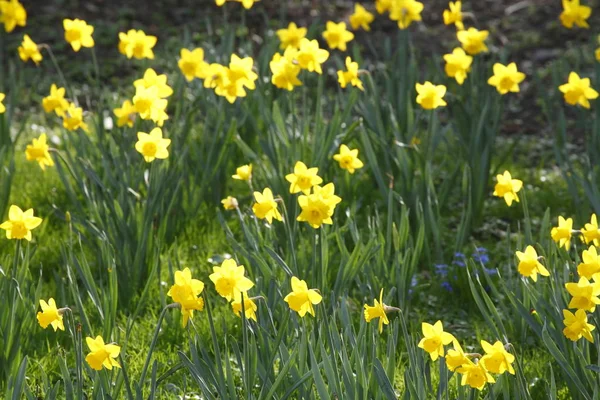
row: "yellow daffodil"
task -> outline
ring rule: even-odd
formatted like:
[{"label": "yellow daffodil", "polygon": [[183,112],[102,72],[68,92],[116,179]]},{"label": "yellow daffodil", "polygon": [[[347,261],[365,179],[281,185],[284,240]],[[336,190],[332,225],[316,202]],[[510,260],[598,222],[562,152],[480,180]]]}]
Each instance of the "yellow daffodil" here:
[{"label": "yellow daffodil", "polygon": [[85,358],[86,361],[92,369],[100,371],[104,367],[111,371],[113,367],[120,368],[119,364],[116,360],[120,353],[120,346],[113,344],[105,344],[103,338],[98,335],[95,339],[88,337],[86,338],[86,342],[91,352]]},{"label": "yellow daffodil", "polygon": [[215,288],[218,293],[228,301],[234,300],[235,296],[246,292],[254,286],[254,284],[251,280],[244,276],[245,272],[245,269],[243,265],[237,265],[236,261],[232,259],[227,259],[222,263],[220,267],[213,267],[213,272],[208,278],[215,284]]},{"label": "yellow daffodil", "polygon": [[475,28],[471,27],[467,30],[462,30],[457,32],[457,37],[463,48],[468,54],[472,55],[476,55],[482,52],[486,52],[489,51],[484,41],[488,38],[489,32],[485,30],[480,31]]},{"label": "yellow daffodil", "polygon": [[159,96],[159,91],[158,87],[154,86],[147,88],[141,86],[137,86],[135,95],[132,100],[136,111],[142,119],[154,121],[158,126],[162,126],[165,120],[169,118],[166,112],[166,108],[168,104],[167,100]]},{"label": "yellow daffodil", "polygon": [[349,84],[360,89],[364,91],[363,84],[359,77],[359,70],[358,63],[352,61],[351,57],[346,57],[345,63],[347,71],[337,71],[338,81],[343,89]]},{"label": "yellow daffodil", "polygon": [[354,12],[349,18],[350,25],[354,31],[360,28],[364,29],[366,31],[370,31],[370,25],[375,18],[373,14],[368,11],[360,4],[356,2]]},{"label": "yellow daffodil", "polygon": [[565,287],[570,295],[573,296],[568,306],[571,308],[581,309],[587,311],[594,312],[597,304],[600,304],[600,286],[600,282],[591,283],[587,278],[581,277],[577,283],[571,282],[565,284]]},{"label": "yellow daffodil", "polygon": [[525,74],[517,70],[517,65],[513,62],[506,66],[496,62],[493,67],[494,75],[488,79],[488,84],[494,86],[501,95],[507,94],[509,92],[519,92],[519,85],[525,78]]},{"label": "yellow daffodil", "polygon": [[307,28],[303,27],[299,27],[292,21],[287,28],[277,30],[276,33],[280,41],[280,49],[284,50],[290,47],[297,49],[300,47],[300,41],[306,37],[307,32]]},{"label": "yellow daffodil", "polygon": [[468,385],[481,391],[485,387],[486,383],[494,383],[495,381],[493,377],[489,373],[482,362],[475,363],[468,359],[468,362],[460,367],[457,371],[462,374],[461,385],[464,386]]},{"label": "yellow daffodil", "polygon": [[522,181],[517,179],[513,179],[509,171],[505,171],[502,175],[497,175],[497,182],[495,186],[493,194],[494,196],[504,198],[506,204],[510,207],[513,201],[519,202],[520,201],[517,193],[522,189],[523,183]]},{"label": "yellow daffodil", "polygon": [[140,132],[137,133],[138,140],[135,145],[135,149],[144,156],[145,162],[151,162],[155,159],[166,159],[169,155],[167,148],[171,143],[170,139],[163,138],[163,134],[161,129],[157,127],[153,129],[150,133]]},{"label": "yellow daffodil", "polygon": [[324,33],[323,32],[323,37],[326,41],[330,49],[338,49],[341,51],[346,51],[347,47],[347,43],[354,39],[354,34],[347,30],[346,23],[344,22],[336,23],[329,20],[326,25],[326,29]]},{"label": "yellow daffodil", "polygon": [[484,340],[481,340],[481,345],[485,353],[484,357],[480,361],[488,372],[498,374],[502,374],[507,371],[514,376],[515,372],[512,364],[515,360],[515,356],[506,351],[505,347],[500,341],[496,341],[493,345]]},{"label": "yellow daffodil", "polygon": [[241,85],[253,91],[256,87],[255,82],[258,79],[258,75],[253,71],[254,61],[252,57],[241,58],[235,54],[232,54],[230,59],[228,79],[237,85]]},{"label": "yellow daffodil", "polygon": [[133,125],[137,111],[136,107],[129,100],[125,100],[120,108],[115,108],[113,111],[117,119],[117,126],[122,127],[126,125],[129,127],[133,127]]},{"label": "yellow daffodil", "polygon": [[589,101],[598,98],[598,92],[591,87],[591,83],[589,78],[580,78],[578,74],[572,71],[569,75],[567,83],[559,86],[559,90],[564,94],[565,101],[570,105],[576,105],[578,104],[587,109],[591,108]]},{"label": "yellow daffodil", "polygon": [[49,147],[47,143],[47,138],[46,134],[41,134],[39,138],[32,138],[32,144],[27,145],[25,153],[27,161],[37,161],[41,169],[45,170],[46,167],[51,167],[55,165],[49,153]]},{"label": "yellow daffodil", "polygon": [[294,61],[297,51],[291,46],[285,50],[284,55],[277,53],[275,53],[269,64],[271,71],[273,75],[271,81],[276,87],[290,91],[292,91],[297,86],[301,86],[302,82],[297,78],[301,70],[300,66]]},{"label": "yellow daffodil", "polygon": [[597,246],[600,246],[600,229],[597,218],[596,213],[591,215],[590,223],[585,224],[584,228],[581,229],[582,237],[583,241],[587,244],[592,243]]},{"label": "yellow daffodil", "polygon": [[600,48],[597,48],[595,51],[595,57],[598,62],[600,62]]},{"label": "yellow daffodil", "polygon": [[293,173],[286,175],[285,179],[290,183],[290,193],[294,194],[295,193],[302,192],[308,195],[310,192],[312,187],[319,184],[323,181],[321,177],[318,176],[318,168],[308,168],[303,162],[299,161],[295,164]]},{"label": "yellow daffodil", "polygon": [[450,371],[454,371],[470,361],[464,352],[458,341],[455,339],[452,341],[453,345],[453,349],[448,350],[445,358],[447,367]]},{"label": "yellow daffodil", "polygon": [[248,181],[252,179],[252,168],[253,170],[252,164],[246,164],[248,165],[243,165],[237,168],[236,169],[236,174],[232,175],[232,178],[238,180]]},{"label": "yellow daffodil", "polygon": [[123,32],[119,32],[119,51],[129,59],[133,58],[138,59],[154,59],[153,47],[157,44],[157,36],[148,35],[147,36],[143,30],[130,29],[127,33]]},{"label": "yellow daffodil", "polygon": [[173,94],[173,90],[167,83],[167,78],[166,74],[158,74],[153,68],[148,68],[145,72],[142,78],[138,79],[134,83],[134,87],[138,90],[141,88],[149,89],[153,87],[157,88],[157,96],[162,99],[169,97]]},{"label": "yellow daffodil", "polygon": [[250,9],[255,4],[253,3],[260,1],[258,0],[231,0],[229,1],[234,1],[242,4],[242,6],[246,9]]},{"label": "yellow daffodil", "polygon": [[303,221],[309,223],[313,228],[317,229],[323,224],[333,224],[332,218],[336,205],[341,202],[341,198],[335,195],[334,192],[335,188],[333,183],[329,183],[323,187],[317,185],[313,187],[313,193],[308,195],[303,195],[299,196],[298,201],[302,211],[297,218],[298,221]]},{"label": "yellow daffodil", "polygon": [[387,316],[386,310],[386,306],[383,302],[383,288],[381,288],[379,300],[374,299],[374,305],[370,306],[364,303],[364,317],[367,323],[374,319],[378,319],[378,327],[379,333],[382,333],[384,324],[387,325],[389,324],[389,320]]},{"label": "yellow daffodil", "polygon": [[226,196],[228,197],[222,200],[221,201],[222,205],[225,210],[233,210],[238,208],[238,202],[236,198],[231,196]]},{"label": "yellow daffodil", "polygon": [[200,296],[204,288],[204,284],[202,281],[192,278],[191,272],[189,268],[185,268],[184,270],[176,271],[174,275],[174,283],[168,292],[167,295],[171,297],[175,303],[180,304],[182,315],[182,326],[186,328],[189,319],[193,317],[193,311],[202,311],[204,307],[204,300]]},{"label": "yellow daffodil", "polygon": [[40,326],[45,329],[50,325],[52,326],[55,332],[59,329],[65,331],[63,320],[63,315],[64,309],[58,309],[54,299],[50,298],[47,303],[45,300],[40,299],[39,303],[42,311],[37,313],[37,319]]},{"label": "yellow daffodil", "polygon": [[299,66],[303,69],[305,69],[311,72],[317,72],[318,74],[322,74],[321,64],[325,62],[329,57],[329,51],[322,49],[320,49],[317,40],[310,40],[303,38],[300,42],[300,46],[296,58]]},{"label": "yellow daffodil", "polygon": [[95,45],[92,35],[94,31],[94,27],[87,24],[85,20],[76,19],[72,20],[68,19],[63,19],[63,25],[65,33],[65,40],[71,45],[73,50],[77,53],[82,47],[91,48]]},{"label": "yellow daffodil", "polygon": [[383,14],[387,11],[391,11],[392,7],[392,1],[394,0],[375,0],[375,3],[376,9],[379,14]]},{"label": "yellow daffodil", "polygon": [[32,235],[31,231],[40,225],[42,221],[42,219],[38,217],[34,217],[34,209],[29,209],[25,211],[15,205],[10,206],[8,216],[8,220],[0,224],[0,229],[6,230],[6,237],[9,239],[25,239],[28,241],[32,241]]},{"label": "yellow daffodil", "polygon": [[298,312],[300,317],[304,317],[308,313],[314,317],[315,315],[314,305],[321,303],[323,297],[314,289],[308,289],[307,283],[303,280],[298,279],[294,275],[291,279],[291,286],[292,292],[286,295],[284,299],[292,310]]},{"label": "yellow daffodil", "polygon": [[442,322],[438,320],[434,325],[424,322],[422,324],[422,332],[424,336],[419,343],[418,347],[423,349],[428,353],[433,361],[437,360],[437,358],[444,355],[444,345],[448,345],[455,339],[453,335],[444,331]]},{"label": "yellow daffodil", "polygon": [[196,48],[191,51],[187,49],[181,49],[180,54],[180,58],[178,62],[178,67],[188,82],[191,82],[194,78],[205,79],[209,66],[204,60],[204,50],[201,48]]},{"label": "yellow daffodil", "polygon": [[253,212],[257,218],[262,219],[266,219],[270,225],[273,219],[280,221],[283,221],[282,217],[277,208],[277,204],[273,197],[271,189],[265,188],[262,193],[255,191],[254,193],[255,203],[252,208]]},{"label": "yellow daffodil", "polygon": [[62,115],[63,121],[63,127],[70,131],[74,131],[78,129],[81,129],[88,133],[88,128],[87,124],[83,121],[83,110],[81,107],[77,107],[74,103],[70,103],[68,107]]},{"label": "yellow daffodil", "polygon": [[443,99],[446,92],[446,87],[443,85],[433,85],[431,82],[427,81],[423,84],[417,83],[416,86],[417,95],[416,102],[424,109],[429,110],[448,105]]},{"label": "yellow daffodil", "polygon": [[17,25],[23,27],[26,25],[27,13],[25,9],[21,3],[17,0],[0,0],[0,20],[4,25],[5,31],[8,33],[12,32]]},{"label": "yellow daffodil", "polygon": [[454,24],[458,30],[463,30],[464,26],[463,22],[462,5],[461,1],[457,1],[453,2],[449,2],[448,9],[443,11],[443,20],[445,25],[449,25]]},{"label": "yellow daffodil", "polygon": [[60,88],[53,84],[52,84],[49,95],[43,98],[42,103],[43,108],[46,113],[55,112],[58,116],[62,117],[69,107],[69,103],[65,98],[65,88]]},{"label": "yellow daffodil", "polygon": [[364,166],[363,162],[358,158],[359,149],[349,149],[347,145],[342,144],[339,149],[339,153],[334,155],[333,159],[339,163],[340,168],[347,170],[350,174],[354,173],[356,169],[360,169]]},{"label": "yellow daffodil", "polygon": [[413,22],[422,20],[421,13],[424,7],[423,3],[413,0],[391,0],[390,19],[397,22],[399,29],[407,29]]},{"label": "yellow daffodil", "polygon": [[24,35],[23,40],[21,44],[18,49],[19,57],[24,62],[31,60],[37,65],[42,61],[43,57],[40,51],[38,46],[28,35]]},{"label": "yellow daffodil", "polygon": [[558,226],[552,228],[551,232],[551,236],[554,241],[559,244],[559,248],[564,246],[567,251],[570,249],[572,233],[573,219],[571,218],[565,219],[560,215],[558,218]]},{"label": "yellow daffodil", "polygon": [[584,250],[582,253],[582,262],[578,265],[577,270],[578,275],[587,279],[591,279],[600,272],[600,257],[595,246],[591,245],[588,250]]},{"label": "yellow daffodil", "polygon": [[589,23],[588,25],[587,20],[590,16],[592,11],[591,7],[582,5],[580,4],[580,0],[562,0],[563,11],[561,13],[559,17],[561,22],[563,26],[569,29],[573,29],[573,25],[583,28],[589,28]]},{"label": "yellow daffodil", "polygon": [[466,54],[462,48],[455,48],[452,53],[444,55],[443,57],[446,63],[445,66],[445,71],[448,77],[454,78],[460,86],[462,85],[467,77],[468,72],[470,71],[473,60],[473,57]]},{"label": "yellow daffodil", "polygon": [[595,328],[595,326],[588,323],[587,315],[585,311],[581,309],[578,309],[575,314],[565,309],[563,313],[564,318],[563,322],[565,326],[563,332],[564,336],[573,341],[579,340],[582,336],[590,342],[594,344],[594,339],[591,333]]},{"label": "yellow daffodil", "polygon": [[542,276],[549,276],[550,274],[548,270],[539,262],[539,258],[537,252],[533,246],[527,246],[524,252],[516,251],[516,255],[519,261],[518,268],[519,273],[525,277],[529,277],[535,282],[537,281],[537,277],[538,273]]},{"label": "yellow daffodil", "polygon": [[3,102],[5,98],[5,94],[4,93],[0,93],[0,114],[3,114],[6,110],[6,108]]},{"label": "yellow daffodil", "polygon": [[[247,297],[245,293],[243,295],[244,304],[243,302],[244,308],[244,312],[246,319],[257,321],[256,312],[258,308],[256,304],[252,298]],[[242,293],[237,293],[234,298],[234,299],[231,303],[232,309],[235,314],[239,317],[241,317],[242,307]]]}]

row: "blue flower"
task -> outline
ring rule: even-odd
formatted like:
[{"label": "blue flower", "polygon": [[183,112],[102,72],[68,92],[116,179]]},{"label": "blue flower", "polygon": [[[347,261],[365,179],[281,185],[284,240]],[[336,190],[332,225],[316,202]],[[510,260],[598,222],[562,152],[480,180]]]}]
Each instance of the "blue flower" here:
[{"label": "blue flower", "polygon": [[435,268],[435,272],[437,275],[441,275],[443,277],[447,276],[448,272],[448,265],[446,264],[435,264],[434,267]]},{"label": "blue flower", "polygon": [[453,290],[453,289],[450,283],[446,281],[444,281],[441,283],[441,287],[449,292],[452,292]]},{"label": "blue flower", "polygon": [[462,267],[465,267],[466,265],[465,261],[466,259],[466,255],[460,252],[456,252],[454,255],[454,259],[452,262],[452,264]]},{"label": "blue flower", "polygon": [[472,255],[472,257],[474,261],[482,264],[486,264],[490,261],[489,256],[487,253],[487,249],[483,247],[476,247],[475,251]]},{"label": "blue flower", "polygon": [[484,270],[487,275],[497,275],[498,273],[498,269],[496,268],[485,268],[484,266]]}]

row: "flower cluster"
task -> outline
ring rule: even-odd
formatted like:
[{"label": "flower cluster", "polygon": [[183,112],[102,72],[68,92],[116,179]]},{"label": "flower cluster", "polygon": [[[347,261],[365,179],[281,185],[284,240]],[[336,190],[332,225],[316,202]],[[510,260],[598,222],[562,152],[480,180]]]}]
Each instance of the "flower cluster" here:
[{"label": "flower cluster", "polygon": [[52,83],[49,95],[42,99],[42,105],[46,113],[50,113],[54,112],[58,117],[62,118],[63,123],[63,127],[71,131],[81,129],[87,133],[89,129],[83,118],[83,109],[73,102],[69,102],[65,97],[66,90]]}]

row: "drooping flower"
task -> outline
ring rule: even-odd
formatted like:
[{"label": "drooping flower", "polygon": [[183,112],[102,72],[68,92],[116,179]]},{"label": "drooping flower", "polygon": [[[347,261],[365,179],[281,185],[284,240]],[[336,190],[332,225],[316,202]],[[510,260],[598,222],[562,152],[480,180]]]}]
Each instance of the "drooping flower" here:
[{"label": "drooping flower", "polygon": [[548,270],[539,262],[539,258],[537,252],[533,246],[527,246],[525,252],[517,251],[516,255],[519,260],[518,269],[519,273],[526,277],[530,277],[535,283],[537,280],[537,275],[538,273],[543,276],[549,276],[550,274]]},{"label": "drooping flower", "polygon": [[150,133],[140,132],[137,133],[138,140],[135,145],[135,149],[144,156],[145,162],[151,162],[155,159],[166,159],[169,155],[167,148],[171,143],[170,139],[163,138],[163,134],[161,128],[155,127]]},{"label": "drooping flower", "polygon": [[133,127],[133,125],[137,111],[136,107],[129,100],[125,100],[120,108],[115,108],[113,111],[117,119],[117,126],[122,127],[126,125],[129,127]]},{"label": "drooping flower", "polygon": [[83,121],[83,109],[77,106],[73,103],[70,103],[68,107],[62,115],[63,121],[63,126],[70,131],[74,131],[78,129],[81,129],[88,133],[88,128],[87,124]]},{"label": "drooping flower", "polygon": [[596,246],[600,246],[600,229],[597,218],[596,214],[592,214],[590,219],[590,223],[585,224],[584,228],[581,231],[583,240],[587,244],[592,243]]},{"label": "drooping flower", "polygon": [[269,64],[271,71],[273,75],[271,81],[276,87],[290,91],[292,91],[297,86],[301,86],[302,82],[297,78],[301,70],[300,66],[295,62],[295,58],[297,51],[294,47],[290,46],[285,51],[283,55],[275,53]]},{"label": "drooping flower", "polygon": [[204,50],[201,48],[196,48],[191,50],[183,48],[180,53],[180,58],[178,62],[178,66],[185,78],[189,82],[196,78],[203,79],[206,77],[209,67],[208,63],[204,62]]},{"label": "drooping flower", "polygon": [[292,290],[284,299],[292,310],[298,312],[300,317],[304,317],[307,312],[314,317],[315,315],[315,311],[313,305],[319,304],[322,300],[322,296],[314,289],[308,289],[307,283],[303,280],[298,279],[294,275],[291,279],[291,288]]},{"label": "drooping flower", "polygon": [[65,40],[71,45],[73,50],[77,53],[82,47],[91,48],[95,45],[92,35],[94,31],[94,27],[87,24],[85,20],[76,19],[72,20],[68,19],[63,19],[63,25],[65,33]]},{"label": "drooping flower", "polygon": [[591,245],[588,250],[584,250],[582,253],[582,262],[577,266],[577,272],[579,276],[587,278],[588,280],[593,278],[595,274],[600,273],[600,257],[595,246]]},{"label": "drooping flower", "polygon": [[336,23],[329,20],[326,24],[326,29],[322,36],[326,40],[328,45],[330,49],[338,49],[341,51],[346,51],[347,47],[347,43],[354,39],[354,34],[348,30],[345,22]]},{"label": "drooping flower", "polygon": [[273,219],[280,221],[283,221],[282,217],[277,208],[277,204],[273,197],[271,189],[265,188],[262,193],[255,191],[254,193],[255,203],[252,208],[254,213],[257,218],[262,219],[266,219],[270,225]]},{"label": "drooping flower", "polygon": [[113,344],[105,344],[103,338],[99,335],[94,339],[90,337],[86,337],[86,342],[91,352],[85,358],[86,361],[92,369],[100,371],[104,367],[110,371],[114,367],[121,368],[119,364],[116,360],[120,353],[120,346]]},{"label": "drooping flower", "polygon": [[4,25],[5,31],[8,33],[12,32],[17,25],[23,27],[26,25],[27,13],[25,9],[21,3],[17,0],[2,0],[0,3],[0,20]]},{"label": "drooping flower", "polygon": [[476,55],[482,52],[487,52],[488,50],[485,41],[490,33],[486,30],[479,31],[477,28],[470,27],[468,30],[461,30],[457,32],[457,37],[463,48],[468,54],[472,55]]},{"label": "drooping flower", "polygon": [[378,327],[379,333],[382,333],[384,324],[388,326],[389,322],[385,307],[387,306],[383,303],[383,288],[381,288],[379,300],[374,299],[374,306],[369,306],[368,304],[364,304],[364,317],[367,323],[374,319],[378,319]]},{"label": "drooping flower", "polygon": [[8,220],[0,224],[0,229],[6,230],[6,237],[9,239],[25,239],[31,242],[32,238],[31,231],[40,225],[42,221],[42,219],[38,217],[34,217],[34,209],[29,209],[25,211],[15,205],[10,206],[8,216]]},{"label": "drooping flower", "polygon": [[453,345],[453,349],[448,350],[445,358],[447,367],[450,371],[454,371],[458,368],[469,362],[469,358],[465,354],[463,350],[458,341],[455,339],[452,341]]},{"label": "drooping flower", "polygon": [[589,100],[593,100],[599,97],[598,92],[591,87],[591,83],[589,78],[580,78],[578,74],[572,71],[569,75],[567,83],[559,86],[559,90],[564,94],[565,101],[570,105],[576,105],[578,104],[587,109],[591,108]]},{"label": "drooping flower", "polygon": [[295,193],[302,192],[307,195],[310,193],[312,187],[319,184],[323,181],[321,177],[318,176],[318,168],[309,168],[301,161],[299,161],[295,164],[293,173],[286,175],[285,179],[290,183],[290,193],[294,194]]},{"label": "drooping flower", "polygon": [[339,149],[339,153],[334,155],[333,159],[339,163],[340,168],[347,170],[350,174],[354,173],[356,169],[360,169],[364,166],[363,162],[358,158],[359,149],[349,149],[347,145],[342,144]]},{"label": "drooping flower", "polygon": [[561,13],[559,17],[561,22],[563,26],[569,29],[573,29],[573,25],[583,28],[589,28],[589,23],[588,25],[587,20],[590,16],[592,11],[591,7],[582,5],[580,4],[580,0],[562,0],[563,11]]},{"label": "drooping flower", "polygon": [[571,296],[573,296],[569,304],[569,308],[574,308],[592,312],[594,312],[597,304],[600,304],[600,286],[600,282],[591,283],[587,278],[582,276],[577,283],[571,282],[565,284],[565,287]]},{"label": "drooping flower", "polygon": [[497,374],[502,374],[506,371],[513,375],[516,374],[512,364],[515,360],[515,356],[508,352],[500,341],[496,341],[493,345],[484,340],[481,340],[481,345],[485,353],[484,357],[480,361],[487,371]]},{"label": "drooping flower", "polygon": [[494,75],[488,79],[488,84],[494,86],[501,95],[507,94],[509,92],[519,92],[519,85],[525,78],[525,74],[517,70],[517,65],[513,62],[506,66],[496,62],[493,67]]},{"label": "drooping flower", "polygon": [[424,7],[423,3],[413,0],[391,0],[390,19],[397,22],[400,29],[407,29],[413,22],[422,20],[421,13],[423,11]]},{"label": "drooping flower", "polygon": [[129,29],[126,34],[125,32],[119,32],[119,51],[129,59],[133,58],[140,59],[154,59],[153,47],[157,44],[157,36],[148,35],[142,30]]},{"label": "drooping flower", "polygon": [[464,26],[463,22],[462,5],[461,1],[457,1],[453,2],[449,2],[449,8],[443,11],[443,16],[444,24],[447,25],[454,24],[458,30],[463,30]]},{"label": "drooping flower", "polygon": [[300,48],[300,43],[302,39],[306,37],[307,32],[307,28],[303,27],[299,27],[292,21],[287,28],[277,30],[276,33],[280,41],[280,47],[283,51],[289,47],[296,49]]},{"label": "drooping flower", "polygon": [[444,355],[444,345],[448,345],[455,339],[453,335],[444,331],[442,322],[439,319],[434,325],[424,322],[422,324],[422,332],[424,336],[419,343],[418,347],[423,349],[428,353],[433,361],[437,360],[437,358]]},{"label": "drooping flower", "polygon": [[227,196],[225,199],[221,200],[222,205],[225,210],[233,210],[238,208],[238,202],[236,198],[231,196]]},{"label": "drooping flower", "polygon": [[591,333],[595,328],[595,326],[588,323],[587,315],[585,311],[581,309],[578,309],[575,314],[565,309],[563,312],[565,328],[564,327],[563,333],[567,338],[573,341],[579,340],[582,336],[590,342],[594,344],[594,339]]},{"label": "drooping flower", "polygon": [[513,201],[519,202],[520,201],[517,193],[522,189],[523,183],[522,181],[517,179],[513,179],[509,171],[505,171],[502,175],[498,174],[496,178],[497,178],[497,183],[495,186],[493,194],[495,196],[504,198],[506,204],[510,207]]},{"label": "drooping flower", "polygon": [[45,329],[50,325],[51,325],[56,333],[57,329],[65,330],[63,320],[63,311],[57,308],[54,298],[50,298],[47,303],[45,300],[40,299],[39,303],[42,311],[37,313],[37,319],[40,326]]},{"label": "drooping flower", "polygon": [[374,19],[374,15],[368,11],[360,4],[356,2],[354,12],[349,18],[350,25],[354,31],[360,28],[364,29],[366,31],[370,31],[370,25]]},{"label": "drooping flower", "polygon": [[495,381],[493,377],[489,373],[482,362],[475,363],[468,359],[468,362],[462,366],[457,370],[459,373],[463,374],[461,381],[461,385],[464,386],[468,385],[473,388],[480,390],[484,388],[486,383],[494,383]]},{"label": "drooping flower", "polygon": [[238,180],[248,181],[252,179],[252,164],[246,164],[248,165],[243,165],[237,168],[236,169],[236,174],[233,175],[232,178]]},{"label": "drooping flower", "polygon": [[189,319],[193,317],[193,311],[202,311],[204,307],[204,301],[202,297],[199,297],[204,289],[204,284],[202,281],[192,278],[191,272],[189,268],[185,268],[184,270],[176,271],[174,275],[174,282],[167,294],[172,298],[174,302],[180,304],[182,315],[182,326],[186,327]]},{"label": "drooping flower", "polygon": [[65,97],[65,88],[60,88],[55,85],[57,84],[52,84],[49,95],[43,98],[42,103],[43,108],[46,113],[55,112],[59,117],[63,116],[65,111],[69,108],[69,104]]},{"label": "drooping flower", "polygon": [[349,84],[360,89],[364,91],[363,84],[359,77],[359,70],[358,63],[353,61],[350,57],[346,57],[345,63],[347,71],[337,71],[338,81],[343,89]]},{"label": "drooping flower", "polygon": [[462,48],[455,48],[452,53],[444,55],[443,57],[446,63],[445,66],[445,71],[448,77],[455,78],[455,79],[459,85],[463,84],[472,65],[473,57],[466,54]]},{"label": "drooping flower", "polygon": [[567,251],[570,249],[572,233],[573,219],[571,218],[566,219],[559,215],[558,220],[558,226],[552,228],[551,232],[551,236],[554,241],[559,244],[559,248],[564,246]]},{"label": "drooping flower", "polygon": [[39,49],[37,44],[28,36],[30,35],[25,34],[22,42],[18,49],[20,59],[24,62],[31,60],[37,65],[42,61],[43,57]]},{"label": "drooping flower", "polygon": [[431,82],[427,81],[423,84],[417,83],[416,86],[417,95],[416,102],[424,109],[428,110],[435,109],[439,107],[446,106],[447,104],[443,99],[446,92],[446,87],[443,85],[433,85]]},{"label": "drooping flower", "polygon": [[213,273],[208,277],[215,285],[216,291],[228,301],[234,300],[235,296],[246,292],[254,286],[254,284],[251,280],[244,276],[245,272],[245,269],[243,265],[237,265],[236,261],[232,259],[228,259],[222,262],[221,267],[213,267]]},{"label": "drooping flower", "polygon": [[47,143],[47,138],[46,134],[41,134],[39,138],[32,138],[32,144],[27,145],[25,153],[27,161],[37,161],[41,169],[45,170],[46,167],[51,167],[55,165],[50,155],[49,151],[49,147]]},{"label": "drooping flower", "polygon": [[329,57],[329,51],[322,49],[320,49],[317,40],[310,40],[303,38],[300,42],[299,50],[296,56],[296,59],[300,67],[311,72],[315,71],[319,74],[322,74],[321,64],[325,62]]},{"label": "drooping flower", "polygon": [[[246,319],[251,319],[257,322],[256,312],[258,308],[256,304],[252,298],[249,298],[244,292],[243,297],[244,302],[243,304],[244,312]],[[239,317],[241,316],[242,308],[242,295],[243,294],[239,293],[235,295],[234,299],[231,303],[232,309],[235,314]]]}]

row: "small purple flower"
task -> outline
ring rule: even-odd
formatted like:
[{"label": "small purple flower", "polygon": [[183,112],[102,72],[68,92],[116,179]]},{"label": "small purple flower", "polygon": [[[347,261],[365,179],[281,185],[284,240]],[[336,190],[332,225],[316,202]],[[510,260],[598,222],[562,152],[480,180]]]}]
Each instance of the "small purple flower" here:
[{"label": "small purple flower", "polygon": [[441,287],[447,291],[452,293],[453,289],[450,283],[446,281],[444,281],[441,283]]},{"label": "small purple flower", "polygon": [[448,265],[446,264],[435,264],[434,266],[436,274],[442,276],[442,277],[446,277],[448,273]]},{"label": "small purple flower", "polygon": [[465,267],[466,266],[465,259],[466,261],[466,257],[463,253],[459,252],[456,252],[454,255],[454,259],[452,262],[453,264],[461,267]]}]

